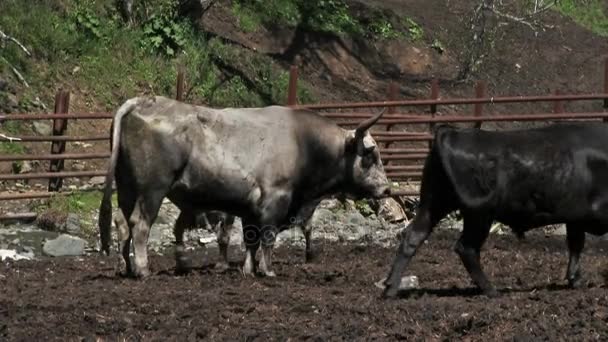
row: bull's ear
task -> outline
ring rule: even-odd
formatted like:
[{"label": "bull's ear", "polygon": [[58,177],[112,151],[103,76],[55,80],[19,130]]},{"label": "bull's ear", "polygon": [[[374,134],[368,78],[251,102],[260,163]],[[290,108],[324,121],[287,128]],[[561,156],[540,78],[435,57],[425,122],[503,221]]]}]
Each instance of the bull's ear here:
[{"label": "bull's ear", "polygon": [[365,153],[369,153],[373,151],[377,146],[375,142],[371,137],[370,135],[365,135],[367,136],[363,137],[363,145],[364,151]]},{"label": "bull's ear", "polygon": [[348,130],[345,141],[345,150],[348,151],[356,151],[357,145],[357,140],[360,138],[357,133],[356,130]]}]

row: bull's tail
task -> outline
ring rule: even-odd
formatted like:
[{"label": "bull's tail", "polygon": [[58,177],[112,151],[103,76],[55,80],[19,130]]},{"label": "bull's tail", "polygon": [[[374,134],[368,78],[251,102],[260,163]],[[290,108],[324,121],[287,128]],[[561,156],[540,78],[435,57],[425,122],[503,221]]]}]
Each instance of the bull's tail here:
[{"label": "bull's tail", "polygon": [[106,255],[110,255],[111,231],[112,207],[111,197],[112,195],[112,188],[118,156],[120,143],[121,125],[122,118],[126,115],[130,113],[139,102],[139,98],[133,98],[128,100],[119,108],[114,117],[112,134],[111,138],[112,146],[110,160],[106,176],[105,184],[103,192],[103,197],[100,205],[98,223],[100,233],[101,247],[101,251],[106,253]]}]

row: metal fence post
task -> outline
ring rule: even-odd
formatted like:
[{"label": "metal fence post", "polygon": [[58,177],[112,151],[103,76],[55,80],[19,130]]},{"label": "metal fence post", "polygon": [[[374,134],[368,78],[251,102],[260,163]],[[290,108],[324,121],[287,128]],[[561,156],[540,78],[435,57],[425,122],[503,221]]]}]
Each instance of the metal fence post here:
[{"label": "metal fence post", "polygon": [[[604,72],[604,95],[608,96],[608,58],[605,59]],[[604,98],[603,105],[604,111],[608,111],[608,98]],[[604,118],[603,120],[604,122],[608,122],[608,118]]]},{"label": "metal fence post", "polygon": [[[56,95],[55,102],[55,114],[64,114],[68,113],[69,105],[69,92],[60,90]],[[53,119],[53,136],[63,136],[67,128],[68,119]],[[51,154],[61,154],[65,152],[66,145],[66,141],[53,141],[51,144]],[[63,182],[63,178],[49,178],[48,191],[51,192],[59,191],[61,189]],[[64,167],[64,160],[62,159],[50,160],[49,172],[61,172]]]},{"label": "metal fence post", "polygon": [[[398,96],[399,91],[399,87],[397,83],[393,81],[392,80],[389,84],[388,89],[388,101],[396,101]],[[396,112],[396,107],[390,106],[387,110],[387,114],[395,114]],[[387,132],[391,130],[393,126],[392,124],[387,124],[386,126],[386,130]],[[389,148],[393,143],[394,142],[389,141],[385,143],[385,148]],[[387,160],[386,160],[382,162],[385,164],[383,165],[387,165],[391,162]]]},{"label": "metal fence post", "polygon": [[[435,78],[433,78],[431,82],[431,99],[436,100],[439,98],[439,81]],[[436,115],[437,110],[437,106],[436,104],[432,104],[431,103],[430,108],[431,119],[434,119]],[[431,135],[432,133],[435,125],[434,121],[429,124],[429,128]],[[428,142],[429,149],[431,149],[432,145],[432,140]]]},{"label": "metal fence post", "polygon": [[297,88],[298,74],[298,70],[297,66],[293,65],[290,68],[290,74],[288,88],[287,104],[288,106],[292,106],[297,104]]},{"label": "metal fence post", "polygon": [[[564,105],[562,101],[561,100],[558,100],[554,101],[553,109],[553,113],[557,114],[565,112],[564,111]],[[559,90],[555,90],[554,95],[557,96],[561,95],[561,91]]]},{"label": "metal fence post", "polygon": [[[476,83],[475,91],[476,93],[476,98],[482,98],[486,97],[486,84],[484,81],[480,80]],[[483,104],[481,103],[476,103],[474,106],[474,115],[477,117],[481,117],[483,114]],[[482,121],[478,121],[474,124],[474,128],[479,129],[480,129],[482,125]]]},{"label": "metal fence post", "polygon": [[176,100],[181,101],[183,101],[184,81],[184,72],[182,67],[180,66],[178,69],[177,77],[176,82]]}]

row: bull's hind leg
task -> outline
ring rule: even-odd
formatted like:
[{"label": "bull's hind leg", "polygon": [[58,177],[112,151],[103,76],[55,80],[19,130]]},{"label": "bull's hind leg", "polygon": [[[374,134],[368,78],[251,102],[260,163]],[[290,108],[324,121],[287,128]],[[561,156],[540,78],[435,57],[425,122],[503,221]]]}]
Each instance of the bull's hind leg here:
[{"label": "bull's hind leg", "polygon": [[181,274],[185,274],[189,272],[191,268],[191,264],[190,260],[186,254],[184,242],[184,234],[185,230],[191,229],[195,224],[195,217],[193,212],[189,210],[184,210],[182,209],[175,223],[174,229],[175,247],[176,273]]},{"label": "bull's hind leg", "polygon": [[499,295],[496,290],[486,276],[482,269],[480,262],[480,251],[482,246],[489,234],[491,227],[491,220],[473,213],[464,213],[464,225],[462,234],[455,247],[455,250],[460,257],[467,271],[474,282],[487,296],[492,297]]},{"label": "bull's hind leg", "polygon": [[141,195],[137,198],[133,212],[130,217],[129,222],[134,227],[131,229],[134,246],[134,276],[141,278],[146,277],[150,275],[148,264],[147,245],[150,229],[152,224],[156,218],[164,197],[164,194],[157,192],[148,192]]},{"label": "bull's hind leg", "polygon": [[447,215],[448,209],[438,209],[432,210],[426,207],[420,207],[418,212],[414,219],[405,229],[401,236],[401,241],[396,253],[392,267],[388,276],[385,281],[385,289],[383,293],[383,297],[393,297],[397,294],[401,281],[402,274],[422,243],[426,240],[431,233],[433,228],[441,219]]},{"label": "bull's hind leg", "polygon": [[127,221],[124,216],[122,209],[118,209],[114,217],[114,222],[118,232],[119,245],[119,249],[123,258],[125,273],[122,273],[123,276],[132,275],[133,273],[132,266],[130,261],[131,231]]},{"label": "bull's hind leg", "polygon": [[585,244],[585,231],[582,227],[571,224],[567,224],[567,241],[569,252],[569,260],[566,278],[568,281],[570,287],[575,288],[579,288],[583,284],[580,267],[580,257]]},{"label": "bull's hind leg", "polygon": [[130,257],[131,248],[132,232],[133,225],[128,220],[133,211],[135,203],[135,190],[131,188],[129,183],[120,178],[121,174],[117,173],[116,181],[117,183],[117,200],[119,208],[114,217],[114,222],[118,232],[119,248],[123,258],[125,273],[122,273],[123,276],[133,276],[133,269]]},{"label": "bull's hind leg", "polygon": [[228,249],[230,241],[230,235],[234,228],[234,224],[235,218],[233,215],[226,214],[223,218],[218,224],[217,229],[217,237],[220,257],[221,259],[215,266],[216,270],[221,272],[226,271],[229,267],[228,253]]}]

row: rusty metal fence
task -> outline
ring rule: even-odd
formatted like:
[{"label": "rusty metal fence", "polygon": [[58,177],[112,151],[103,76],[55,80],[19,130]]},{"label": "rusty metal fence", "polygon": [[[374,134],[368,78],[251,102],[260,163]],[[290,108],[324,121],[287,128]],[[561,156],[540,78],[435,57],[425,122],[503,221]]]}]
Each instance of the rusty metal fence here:
[{"label": "rusty metal fence", "polygon": [[[370,109],[388,107],[388,111],[378,122],[372,132],[379,146],[387,174],[392,181],[415,182],[421,177],[423,161],[427,156],[432,138],[431,129],[435,123],[469,123],[478,128],[484,123],[495,122],[581,120],[597,120],[608,121],[608,58],[604,64],[604,84],[601,92],[588,94],[559,94],[540,96],[514,96],[496,97],[488,96],[486,83],[482,81],[476,82],[474,98],[440,98],[439,82],[435,80],[430,81],[430,95],[428,99],[398,100],[398,85],[390,82],[386,101],[318,104],[297,104],[298,69],[293,65],[290,70],[290,77],[287,93],[287,105],[293,108],[305,108],[318,111],[323,115],[334,120],[343,127],[350,127],[373,115]],[[63,180],[67,178],[86,178],[105,175],[105,169],[72,171],[64,171],[64,160],[109,159],[109,134],[99,135],[65,135],[70,120],[111,120],[114,113],[68,113],[70,94],[65,91],[59,91],[55,98],[54,114],[0,114],[0,124],[13,120],[52,120],[52,134],[45,136],[16,136],[16,143],[25,142],[50,143],[50,154],[0,154],[0,162],[33,161],[49,161],[48,171],[20,174],[0,173],[0,181],[13,181],[35,179],[48,179],[47,191],[0,192],[0,201],[11,200],[45,198],[68,194],[72,191],[64,191]],[[484,105],[496,104],[531,103],[546,102],[553,103],[553,111],[535,113],[484,115]],[[67,142],[90,142],[95,141],[108,142],[107,152],[91,152],[73,153],[67,152]],[[597,107],[602,111],[580,112],[565,112],[565,103],[575,101],[600,101],[604,104]],[[452,106],[456,105],[473,105],[473,114],[460,114],[442,115],[438,110],[439,106]],[[175,98],[182,100],[185,76],[180,70],[177,77]],[[417,196],[417,189],[408,188],[394,191],[392,196]],[[423,113],[397,112],[402,107],[427,108]],[[421,131],[403,131],[414,125],[426,127]],[[0,215],[0,219],[20,217],[25,214]]]}]

